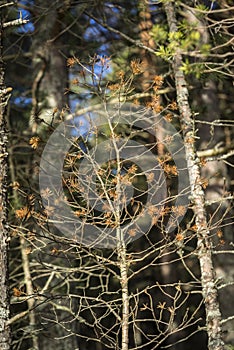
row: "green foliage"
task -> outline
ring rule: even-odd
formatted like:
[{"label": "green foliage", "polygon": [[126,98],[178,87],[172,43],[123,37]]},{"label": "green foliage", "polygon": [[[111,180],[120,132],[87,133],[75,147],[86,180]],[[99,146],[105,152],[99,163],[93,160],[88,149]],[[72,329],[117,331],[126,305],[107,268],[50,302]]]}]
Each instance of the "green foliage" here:
[{"label": "green foliage", "polygon": [[209,54],[211,47],[211,45],[209,44],[203,44],[202,46],[201,44],[200,50],[203,55],[206,56]]},{"label": "green foliage", "polygon": [[162,43],[163,43],[167,40],[168,36],[168,30],[167,26],[159,24],[155,24],[152,29],[150,34],[157,44]]},{"label": "green foliage", "polygon": [[158,56],[167,61],[170,61],[173,56],[174,52],[175,51],[170,48],[172,47],[166,46],[168,47],[161,45],[158,50],[156,54]]},{"label": "green foliage", "polygon": [[189,63],[191,62],[187,59],[185,59],[185,61],[183,63],[182,68],[181,68],[186,75],[191,74],[195,75],[197,79],[199,79],[203,73],[204,69],[204,64],[202,63]]},{"label": "green foliage", "polygon": [[208,49],[211,47],[208,44],[204,45],[204,49],[203,47],[201,39],[201,35],[199,31],[197,29],[197,23],[190,23],[186,20],[184,19],[179,23],[178,27],[179,29],[183,34],[179,36],[181,37],[180,44],[182,50],[187,51],[187,52],[195,49],[196,50],[198,49],[202,51],[202,54],[207,55]]},{"label": "green foliage", "polygon": [[[195,48],[198,44],[200,40],[200,34],[195,31],[191,31],[186,37],[181,31],[177,31],[179,32],[170,33],[168,37],[169,43],[166,45],[160,45],[158,51],[157,50],[157,55],[166,60],[170,60],[173,56],[178,48],[181,48],[183,52],[184,51],[189,51],[195,49]],[[209,47],[204,47],[203,52],[207,52],[208,48]]]},{"label": "green foliage", "polygon": [[[196,23],[190,23],[184,19],[178,24],[178,31],[174,32],[168,33],[166,26],[160,25],[155,25],[152,31],[152,35],[155,39],[156,43],[159,44],[158,49],[156,55],[160,57],[166,61],[170,61],[175,54],[177,49],[180,48],[181,51],[185,56],[188,52],[190,56],[193,51],[197,51],[205,57],[209,54],[211,45],[206,43],[202,45],[202,40],[200,32],[197,30]],[[183,67],[183,71],[187,74],[195,73],[195,74],[198,79],[201,75],[204,65],[202,64],[191,65],[188,57],[185,62]]]},{"label": "green foliage", "polygon": [[210,9],[204,4],[199,4],[195,6],[195,9],[202,11],[205,11]]}]

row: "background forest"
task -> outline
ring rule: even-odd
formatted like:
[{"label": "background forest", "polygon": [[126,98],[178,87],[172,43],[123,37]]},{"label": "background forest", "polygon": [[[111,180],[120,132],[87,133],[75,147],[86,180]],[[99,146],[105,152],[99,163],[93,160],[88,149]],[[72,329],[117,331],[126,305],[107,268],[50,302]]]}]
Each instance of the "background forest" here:
[{"label": "background forest", "polygon": [[0,349],[27,350],[104,350],[111,349],[234,350],[234,238],[233,233],[234,143],[234,86],[233,82],[234,54],[234,8],[232,0],[193,0],[189,1],[125,0],[110,1],[96,0],[35,0],[1,1],[0,102],[0,277]]}]

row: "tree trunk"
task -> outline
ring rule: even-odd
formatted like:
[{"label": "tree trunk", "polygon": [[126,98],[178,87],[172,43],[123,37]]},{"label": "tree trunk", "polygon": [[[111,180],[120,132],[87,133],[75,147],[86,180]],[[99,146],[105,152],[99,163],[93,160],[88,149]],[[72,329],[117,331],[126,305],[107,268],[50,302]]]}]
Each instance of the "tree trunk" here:
[{"label": "tree trunk", "polygon": [[[64,18],[68,9],[62,1],[49,3],[43,0],[34,0],[33,13],[37,16],[35,24],[35,29],[32,46],[34,75],[34,79],[32,89],[32,105],[31,118],[30,122],[33,133],[37,133],[39,136],[46,137],[51,126],[55,126],[59,120],[64,108],[68,107],[68,96],[65,92],[68,85],[68,72],[66,63],[67,59],[66,50],[67,45],[63,32],[67,25]],[[43,314],[45,311],[47,315],[46,323],[43,319],[44,326],[38,337],[39,349],[64,350],[62,349],[72,350],[78,348],[76,333],[78,329],[77,320],[71,320],[67,330],[63,323],[65,318],[67,321],[68,313],[62,309],[70,302],[71,296],[65,300],[61,296],[61,300],[57,301],[54,308],[48,303],[40,306],[37,305],[36,311]],[[72,311],[76,314],[77,298],[73,298],[72,305]],[[72,295],[76,293],[75,285],[69,282]],[[48,257],[45,250],[43,257],[44,261],[48,261]],[[39,317],[37,322],[41,323]],[[37,230],[41,230],[38,226]],[[58,308],[55,307],[58,303]]]},{"label": "tree trunk", "polygon": [[46,1],[42,0],[36,0],[34,3],[34,11],[37,15],[37,20],[35,26],[35,31],[33,41],[33,56],[34,78],[32,89],[32,108],[30,124],[33,132],[40,133],[43,129],[45,130],[59,118],[61,112],[68,104],[68,96],[65,92],[68,85],[68,73],[66,63],[67,58],[64,49],[65,45],[63,31],[63,19],[65,9],[60,5],[51,4],[49,9]]},{"label": "tree trunk", "polygon": [[[141,42],[144,46],[149,47],[155,50],[155,44],[149,33],[149,31],[153,29],[153,24],[150,11],[149,6],[144,0],[141,0],[139,4],[139,35]],[[150,53],[143,49],[141,51],[141,58],[143,69],[142,79],[141,83],[142,91],[147,90],[152,84],[153,78],[156,74],[155,69],[155,57]]]},{"label": "tree trunk", "polygon": [[9,93],[11,89],[7,89],[4,82],[4,65],[2,57],[2,45],[3,24],[1,18],[0,29],[0,346],[1,350],[6,350],[10,349],[10,340],[11,340],[9,327],[7,323],[9,319],[9,315],[8,274],[8,240],[9,230],[7,214],[7,173],[8,169],[7,158],[7,141],[8,141],[6,129],[6,109],[9,97],[8,93]]},{"label": "tree trunk", "polygon": [[[188,99],[188,89],[184,74],[181,69],[183,61],[179,46],[175,53],[172,64],[175,78],[177,98],[180,114],[180,120],[184,138],[186,154],[191,190],[191,197],[197,230],[197,250],[201,271],[201,281],[206,313],[206,323],[208,338],[208,346],[209,350],[224,350],[224,344],[222,340],[221,315],[217,295],[217,290],[215,284],[215,278],[213,270],[213,264],[212,260],[210,234],[206,216],[204,192],[201,185],[201,181],[200,170],[197,161],[194,140],[194,132],[192,115]],[[170,31],[172,34],[178,30],[174,7],[171,2],[167,2],[164,6]]]}]

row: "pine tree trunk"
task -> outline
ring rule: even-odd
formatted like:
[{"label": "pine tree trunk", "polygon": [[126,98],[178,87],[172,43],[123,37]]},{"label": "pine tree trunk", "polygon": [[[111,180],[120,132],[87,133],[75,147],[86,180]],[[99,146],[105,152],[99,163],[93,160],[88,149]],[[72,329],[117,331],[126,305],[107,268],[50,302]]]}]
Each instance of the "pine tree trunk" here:
[{"label": "pine tree trunk", "polygon": [[[183,71],[181,69],[183,61],[179,46],[178,47],[173,58],[173,69],[175,78],[177,98],[180,114],[181,127],[183,131],[188,169],[191,188],[191,197],[197,230],[197,251],[200,264],[202,289],[206,312],[206,325],[208,337],[208,350],[224,350],[224,345],[222,339],[221,316],[219,305],[212,260],[210,234],[206,216],[205,203],[205,196],[201,184],[200,170],[198,165],[194,141],[194,132],[192,115],[188,98],[188,90]],[[166,2],[164,6],[170,31],[172,33],[178,31],[174,7],[171,2]]]},{"label": "pine tree trunk", "polygon": [[[138,24],[139,32],[139,37],[143,45],[150,48],[155,49],[155,43],[149,34],[153,27],[153,23],[151,17],[149,6],[145,1],[141,0],[138,5],[139,9],[139,26]],[[143,69],[142,79],[141,84],[142,91],[146,91],[152,84],[153,78],[156,74],[155,69],[155,57],[150,53],[142,49],[141,52],[141,58]]]},{"label": "pine tree trunk", "polygon": [[3,25],[1,20],[0,29],[0,350],[6,350],[10,349],[10,330],[7,324],[9,317],[9,309],[8,286],[8,237],[9,231],[7,221],[7,172],[8,168],[7,161],[7,139],[5,116],[8,99],[9,95],[8,96],[9,89],[7,89],[4,83],[4,66],[2,56],[2,41]]}]

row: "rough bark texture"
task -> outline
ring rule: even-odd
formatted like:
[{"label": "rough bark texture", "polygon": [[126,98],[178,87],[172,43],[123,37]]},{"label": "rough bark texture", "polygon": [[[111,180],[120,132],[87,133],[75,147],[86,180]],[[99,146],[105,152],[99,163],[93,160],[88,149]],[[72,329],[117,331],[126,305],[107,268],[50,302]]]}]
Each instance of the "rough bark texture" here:
[{"label": "rough bark texture", "polygon": [[7,162],[7,135],[6,130],[5,115],[8,98],[8,93],[9,89],[7,89],[4,83],[4,66],[2,58],[2,22],[1,20],[0,29],[0,350],[6,350],[10,349],[10,330],[7,324],[9,317],[8,281],[8,236],[7,213],[7,171],[8,167]]},{"label": "rough bark texture", "polygon": [[[201,280],[203,296],[206,310],[206,323],[208,338],[208,346],[209,350],[219,350],[224,349],[224,344],[222,340],[221,315],[217,295],[217,290],[215,284],[215,279],[211,251],[211,244],[209,236],[210,234],[206,216],[204,192],[201,185],[201,178],[194,145],[194,140],[193,120],[188,98],[188,90],[186,81],[182,69],[182,56],[179,48],[178,48],[173,59],[173,69],[175,77],[177,98],[180,114],[180,120],[184,138],[191,189],[191,199],[193,203],[193,208],[196,220],[197,232],[197,251],[200,264],[201,274]],[[170,32],[177,32],[177,23],[174,8],[171,2],[167,2],[165,5],[165,9]]]},{"label": "rough bark texture", "polygon": [[[153,26],[153,24],[150,11],[149,6],[145,1],[141,0],[139,4],[139,17],[140,21],[138,26],[139,28],[139,35],[141,42],[144,46],[149,47],[155,50],[155,42],[151,37],[149,33]],[[142,75],[142,79],[141,83],[142,91],[146,91],[152,84],[153,77],[156,75],[155,68],[155,59],[154,61],[155,56],[143,49],[141,51],[141,57],[142,65],[144,70]]]}]

